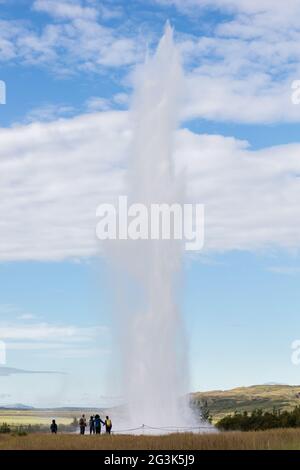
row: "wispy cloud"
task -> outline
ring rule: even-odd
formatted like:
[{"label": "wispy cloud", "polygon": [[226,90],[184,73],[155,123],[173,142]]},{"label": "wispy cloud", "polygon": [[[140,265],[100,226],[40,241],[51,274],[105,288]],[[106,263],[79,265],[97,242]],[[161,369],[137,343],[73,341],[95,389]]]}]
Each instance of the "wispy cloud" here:
[{"label": "wispy cloud", "polygon": [[20,315],[17,318],[17,319],[22,320],[28,321],[31,320],[35,320],[36,318],[36,316],[32,314],[28,313],[24,313]]},{"label": "wispy cloud", "polygon": [[107,327],[101,326],[85,327],[81,327],[65,325],[54,325],[47,323],[42,323],[19,325],[15,323],[6,325],[0,324],[0,338],[3,340],[38,340],[53,341],[53,340],[66,342],[84,342],[91,341],[94,339],[107,332]]},{"label": "wispy cloud", "polygon": [[244,0],[158,0],[157,3],[163,5],[175,5],[181,13],[185,13],[192,18],[217,10],[228,16],[218,21],[218,15],[204,34],[180,34],[179,44],[188,69],[186,118],[202,118],[210,120],[250,123],[262,123],[294,121],[299,122],[300,117],[299,108],[291,103],[291,83],[299,77],[300,50],[297,46],[300,38],[297,18],[300,13],[300,3],[296,0],[291,0],[286,3],[269,0],[260,1]]},{"label": "wispy cloud", "polygon": [[85,105],[86,109],[90,112],[101,111],[106,111],[116,109],[123,109],[128,107],[129,101],[129,96],[125,93],[120,92],[115,94],[111,98],[95,96],[91,97],[86,101]]},{"label": "wispy cloud", "polygon": [[272,266],[267,268],[268,271],[278,274],[289,275],[291,276],[298,275],[300,274],[300,267],[281,266]]},{"label": "wispy cloud", "polygon": [[[177,39],[187,71],[186,90],[186,103],[183,115],[184,119],[202,118],[210,120],[250,123],[299,122],[300,116],[299,107],[291,103],[291,83],[300,78],[300,51],[298,46],[300,37],[297,21],[300,11],[299,0],[289,0],[288,4],[266,0],[260,2],[243,0],[159,0],[156,5],[175,5],[182,12],[192,16],[216,9],[230,14],[219,22],[212,23],[205,34],[188,33],[188,27],[182,32],[177,32]],[[110,72],[117,67],[120,74],[129,72],[128,67],[144,58],[148,40],[138,29],[128,25],[122,8],[91,2],[44,0],[37,0],[31,4],[36,15],[44,15],[44,26],[19,20],[0,20],[0,62],[12,61],[16,63],[49,68],[58,76],[79,73],[104,73],[117,80]],[[51,103],[48,108],[37,110],[40,115],[31,115],[30,120],[52,120],[56,112],[63,116],[69,113],[51,109]],[[117,104],[112,98],[100,97],[97,104],[91,102],[91,109],[106,110]],[[110,16],[119,20],[117,27],[113,27],[105,22]],[[151,43],[155,41],[158,32],[150,31]]]},{"label": "wispy cloud", "polygon": [[69,325],[57,325],[49,323],[34,323],[32,319],[29,324],[23,317],[23,324],[21,321],[7,322],[0,322],[0,339],[5,345],[7,353],[10,351],[38,352],[39,357],[83,358],[102,355],[110,353],[109,346],[109,332],[108,328],[104,326],[80,327]]},{"label": "wispy cloud", "polygon": [[[42,66],[50,68],[58,75],[64,75],[78,71],[99,72],[106,68],[126,66],[133,63],[137,60],[144,45],[143,41],[136,40],[135,36],[122,28],[122,22],[119,29],[108,27],[105,22],[108,16],[108,11],[103,7],[98,8],[90,5],[82,6],[80,2],[51,0],[37,0],[31,4],[36,13],[47,15],[48,20],[42,28],[33,22],[18,20],[0,20],[0,62],[13,60],[23,64],[34,66]],[[118,14],[113,17],[120,17],[120,8]],[[113,7],[111,13],[116,11]]]},{"label": "wispy cloud", "polygon": [[21,307],[15,304],[0,304],[0,315],[3,317],[8,317],[11,319],[23,320],[27,321],[34,320],[37,318],[34,314],[24,311]]},{"label": "wispy cloud", "polygon": [[272,26],[276,20],[286,23],[297,23],[296,14],[300,12],[300,6],[298,0],[287,0],[285,3],[281,2],[275,2],[272,0],[155,0],[157,4],[168,5],[174,5],[182,12],[189,14],[203,13],[205,9],[217,9],[223,12],[225,12],[248,15],[260,15],[262,19],[274,20],[270,24]]},{"label": "wispy cloud", "polygon": [[19,374],[64,374],[63,372],[55,371],[49,371],[45,370],[45,371],[32,370],[28,370],[15,368],[3,366],[0,366],[0,376],[9,376]]},{"label": "wispy cloud", "polygon": [[110,99],[101,97],[92,97],[87,100],[86,105],[87,110],[92,112],[97,111],[106,111],[112,108],[112,104]]},{"label": "wispy cloud", "polygon": [[35,0],[33,4],[33,9],[37,11],[44,12],[58,18],[69,19],[75,19],[77,18],[82,19],[95,20],[98,15],[97,9],[90,7],[82,7],[80,3],[73,0],[72,2],[68,1],[46,0]]},{"label": "wispy cloud", "polygon": [[41,122],[49,122],[54,121],[59,118],[65,117],[69,117],[75,114],[75,110],[74,107],[61,104],[62,105],[54,104],[46,104],[33,109],[27,113],[24,119],[24,123]]}]

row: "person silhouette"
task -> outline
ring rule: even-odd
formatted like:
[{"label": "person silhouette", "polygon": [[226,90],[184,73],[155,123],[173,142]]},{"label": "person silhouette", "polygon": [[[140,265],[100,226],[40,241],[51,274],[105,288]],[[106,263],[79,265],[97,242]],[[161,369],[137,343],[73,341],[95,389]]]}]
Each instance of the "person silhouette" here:
[{"label": "person silhouette", "polygon": [[58,427],[56,423],[55,419],[53,419],[51,425],[50,424],[50,429],[52,434],[57,434]]},{"label": "person silhouette", "polygon": [[110,418],[108,417],[110,416],[106,416],[105,422],[106,432],[107,434],[111,434],[112,424],[112,422]]},{"label": "person silhouette", "polygon": [[90,434],[94,434],[95,432],[95,421],[94,416],[91,416],[89,422]]},{"label": "person silhouette", "polygon": [[95,428],[96,434],[100,434],[101,432],[101,424],[105,425],[105,422],[102,421],[98,413],[97,415],[96,413],[95,418]]},{"label": "person silhouette", "polygon": [[86,419],[84,414],[83,414],[79,421],[80,433],[82,435],[86,434],[85,433],[86,423]]}]

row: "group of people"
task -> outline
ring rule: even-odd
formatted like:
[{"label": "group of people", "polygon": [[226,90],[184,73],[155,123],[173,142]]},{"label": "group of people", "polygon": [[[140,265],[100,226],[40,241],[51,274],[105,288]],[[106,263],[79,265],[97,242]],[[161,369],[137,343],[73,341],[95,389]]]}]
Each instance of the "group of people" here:
[{"label": "group of people", "polygon": [[[111,434],[112,424],[112,420],[107,415],[104,422],[101,418],[99,414],[90,417],[89,422],[89,426],[90,434],[100,434],[101,432],[101,423],[105,428],[106,434]],[[85,415],[83,414],[79,420],[79,424],[80,432],[81,435],[84,435],[87,425],[87,421]],[[58,428],[58,427],[56,422],[54,418],[50,426],[50,430],[52,434],[57,434]]]},{"label": "group of people", "polygon": [[[89,423],[89,428],[90,434],[100,434],[101,432],[101,424],[105,427],[106,433],[110,435],[112,427],[112,422],[108,415],[107,417],[106,415],[105,422],[101,419],[99,414],[97,414],[93,416],[90,416]],[[84,414],[83,414],[79,421],[80,433],[81,434],[85,434],[85,432],[87,425],[87,421]]]}]

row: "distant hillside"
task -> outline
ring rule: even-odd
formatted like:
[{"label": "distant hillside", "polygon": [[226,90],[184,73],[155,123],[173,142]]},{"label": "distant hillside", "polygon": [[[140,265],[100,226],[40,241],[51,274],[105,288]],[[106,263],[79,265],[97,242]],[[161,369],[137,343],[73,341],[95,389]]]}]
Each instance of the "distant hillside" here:
[{"label": "distant hillside", "polygon": [[[281,410],[292,410],[295,406],[300,405],[300,386],[294,386],[275,384],[266,384],[247,387],[240,387],[230,390],[220,390],[204,392],[196,392],[191,395],[193,401],[196,405],[200,405],[206,402],[214,423],[226,415],[231,414],[237,411],[241,412],[246,411],[250,411],[259,408],[265,411],[272,411],[274,407]],[[19,412],[18,416],[23,411],[24,417],[29,416],[52,416],[53,412],[57,416],[63,416],[69,419],[79,415],[84,412],[88,415],[93,414],[97,407],[68,407],[40,409],[31,407],[21,404],[0,407],[0,419],[2,415],[7,416],[9,410]],[[122,407],[116,407],[113,412],[122,414]],[[101,412],[104,413],[104,407]]]},{"label": "distant hillside", "polygon": [[198,405],[206,401],[214,422],[226,415],[238,411],[252,411],[253,409],[260,408],[266,411],[270,411],[274,408],[284,410],[290,410],[300,404],[300,386],[295,386],[271,384],[246,387],[240,387],[230,390],[221,391],[197,392],[192,394],[192,400]]},{"label": "distant hillside", "polygon": [[0,406],[0,409],[3,410],[11,410],[9,409],[16,410],[34,410],[34,407],[30,406],[29,406],[22,404],[16,403],[18,404],[8,405]]}]

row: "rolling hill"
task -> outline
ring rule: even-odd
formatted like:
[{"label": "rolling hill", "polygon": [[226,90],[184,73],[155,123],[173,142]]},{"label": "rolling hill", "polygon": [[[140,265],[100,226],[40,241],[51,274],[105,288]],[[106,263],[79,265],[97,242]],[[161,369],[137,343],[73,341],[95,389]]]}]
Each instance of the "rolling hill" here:
[{"label": "rolling hill", "polygon": [[282,410],[290,410],[300,404],[300,386],[271,384],[259,385],[245,387],[240,387],[229,390],[220,390],[204,392],[197,392],[192,394],[192,400],[196,405],[200,405],[206,402],[214,422],[229,414],[239,411],[251,411],[255,409],[260,408],[266,411],[270,411],[274,408]]}]

